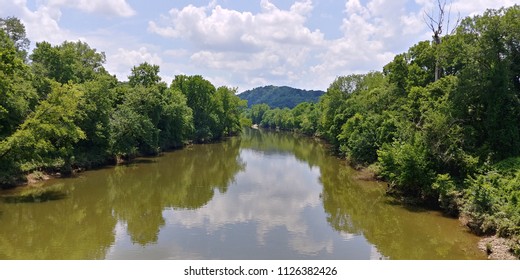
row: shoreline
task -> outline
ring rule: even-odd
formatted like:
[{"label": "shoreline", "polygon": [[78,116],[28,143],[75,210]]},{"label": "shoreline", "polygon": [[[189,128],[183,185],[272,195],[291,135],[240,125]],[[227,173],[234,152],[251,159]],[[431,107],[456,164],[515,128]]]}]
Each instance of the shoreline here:
[{"label": "shoreline", "polygon": [[[497,236],[499,235],[483,236],[478,234],[470,228],[460,215],[456,217],[459,220],[460,224],[468,229],[470,233],[481,238],[477,245],[479,249],[487,254],[489,260],[519,260],[520,256],[515,256],[512,251],[512,244],[514,240]],[[365,181],[372,181],[385,183],[387,182],[377,177],[377,173],[370,167],[352,166],[347,160],[347,164],[359,173],[354,179]],[[398,200],[403,204],[407,204],[406,198],[402,198]]]}]

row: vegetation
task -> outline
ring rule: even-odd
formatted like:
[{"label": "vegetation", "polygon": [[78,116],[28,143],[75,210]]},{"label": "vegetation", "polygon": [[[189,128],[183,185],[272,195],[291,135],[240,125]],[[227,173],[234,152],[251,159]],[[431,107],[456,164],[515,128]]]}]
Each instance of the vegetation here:
[{"label": "vegetation", "polygon": [[434,42],[424,41],[413,46],[405,53],[398,55],[379,72],[337,78],[330,86],[317,104],[303,103],[292,109],[272,109],[265,105],[253,105],[248,113],[253,122],[265,127],[300,131],[325,138],[331,143],[336,152],[345,157],[354,165],[369,166],[379,171],[379,175],[389,183],[389,191],[404,196],[412,197],[431,205],[437,205],[450,214],[463,216],[469,226],[477,233],[494,233],[517,240],[515,251],[520,252],[518,240],[520,233],[520,67],[520,5],[506,9],[490,10],[481,15],[464,19],[453,33]]},{"label": "vegetation", "polygon": [[237,98],[235,89],[223,87],[217,89],[201,76],[176,76],[170,88],[159,76],[159,66],[146,63],[133,67],[127,82],[121,82],[104,70],[105,55],[83,42],[67,42],[54,46],[46,42],[36,43],[36,48],[28,55],[29,42],[25,35],[25,28],[17,18],[0,19],[0,186],[12,185],[24,179],[24,175],[30,172],[48,171],[69,174],[76,168],[87,168],[141,155],[154,155],[165,149],[180,147],[190,142],[210,142],[240,132],[240,113],[247,103]]},{"label": "vegetation", "polygon": [[300,103],[305,102],[315,103],[319,101],[319,98],[325,93],[321,91],[311,90],[303,90],[284,86],[280,87],[271,85],[271,86],[260,87],[240,93],[239,97],[244,100],[247,100],[250,107],[257,104],[266,104],[273,108],[293,108]]}]

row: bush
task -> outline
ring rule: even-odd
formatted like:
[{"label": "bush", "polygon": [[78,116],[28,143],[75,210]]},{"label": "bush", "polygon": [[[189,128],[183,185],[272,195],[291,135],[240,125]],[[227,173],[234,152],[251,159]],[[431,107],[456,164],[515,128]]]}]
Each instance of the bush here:
[{"label": "bush", "polygon": [[378,151],[379,161],[381,168],[381,175],[390,182],[390,185],[406,195],[410,195],[419,197],[423,197],[431,196],[432,191],[431,186],[433,176],[433,172],[429,166],[426,151],[422,145],[415,143],[411,144],[397,141],[390,145],[385,143],[382,148]]},{"label": "bush", "polygon": [[470,218],[470,227],[481,233],[492,233],[496,232],[503,237],[511,237],[520,235],[520,169],[518,168],[519,158],[512,158],[501,162],[493,166],[491,171],[468,178],[465,183],[466,187],[464,198],[463,213]]},{"label": "bush", "polygon": [[459,208],[461,203],[461,199],[462,193],[458,190],[455,182],[454,182],[449,174],[438,174],[435,179],[432,185],[432,189],[438,192],[438,199],[440,207],[449,214],[455,216],[459,213]]}]

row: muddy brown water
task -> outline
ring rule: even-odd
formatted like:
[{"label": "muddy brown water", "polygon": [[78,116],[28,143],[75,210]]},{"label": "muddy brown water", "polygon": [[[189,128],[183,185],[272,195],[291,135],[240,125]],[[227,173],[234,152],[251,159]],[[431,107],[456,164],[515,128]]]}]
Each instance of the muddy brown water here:
[{"label": "muddy brown water", "polygon": [[331,155],[320,141],[293,134],[246,129],[241,135],[220,143],[190,146],[184,149],[166,153],[156,158],[144,158],[130,164],[84,172],[73,178],[53,179],[34,185],[0,193],[0,259],[346,259],[486,259],[485,254],[477,249],[478,237],[471,234],[454,219],[445,217],[439,212],[403,207],[386,197],[383,183],[356,180],[356,172]]}]

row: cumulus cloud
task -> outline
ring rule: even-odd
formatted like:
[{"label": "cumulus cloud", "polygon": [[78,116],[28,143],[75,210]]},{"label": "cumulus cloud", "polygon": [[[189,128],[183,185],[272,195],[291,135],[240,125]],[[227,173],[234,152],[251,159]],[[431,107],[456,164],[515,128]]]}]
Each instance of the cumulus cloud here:
[{"label": "cumulus cloud", "polygon": [[288,10],[281,10],[268,1],[261,1],[262,12],[255,14],[248,12],[240,12],[223,8],[219,5],[212,7],[213,5],[198,7],[189,5],[181,9],[171,9],[168,15],[162,18],[163,25],[153,21],[149,22],[149,31],[165,37],[188,39],[200,47],[221,50],[254,51],[259,47],[263,47],[275,44],[285,44],[289,45],[302,44],[308,45],[319,44],[323,39],[323,34],[318,30],[312,31],[304,26],[307,14],[312,10],[312,1],[297,2]]},{"label": "cumulus cloud", "polygon": [[70,7],[91,13],[97,13],[112,16],[116,16],[127,17],[135,14],[135,11],[123,0],[106,1],[102,0],[60,0],[36,1],[37,7],[33,9],[28,8],[28,0],[0,0],[0,16],[17,16],[24,24],[26,28],[28,38],[33,42],[46,41],[50,42],[54,44],[58,44],[66,40],[75,40],[84,39],[79,35],[75,34],[71,31],[62,27],[59,23],[62,16],[62,7]]},{"label": "cumulus cloud", "polygon": [[10,1],[8,0],[0,0],[0,16],[9,16],[16,15],[26,27],[27,36],[32,42],[44,41],[48,41],[52,43],[60,43],[72,36],[70,31],[61,28],[58,23],[62,14],[59,8],[42,5],[35,10],[32,10],[27,7],[27,1],[23,0]]},{"label": "cumulus cloud", "polygon": [[396,53],[403,51],[416,39],[416,34],[425,28],[417,27],[415,14],[408,14],[405,10],[407,0],[386,1],[372,0],[363,5],[359,0],[347,0],[345,6],[345,15],[341,28],[343,36],[327,43],[327,46],[319,64],[310,67],[310,71],[321,80],[325,80],[330,83],[336,76],[354,73],[362,73],[374,70],[380,70],[382,66],[389,62]]},{"label": "cumulus cloud", "polygon": [[487,9],[497,9],[503,7],[507,7],[512,6],[520,2],[513,0],[476,0],[470,1],[458,0],[454,0],[452,6],[452,11],[460,12],[461,14],[468,15],[473,15],[483,13]]},{"label": "cumulus cloud", "polygon": [[112,73],[117,75],[119,79],[125,79],[128,74],[133,66],[137,66],[143,62],[147,62],[151,64],[161,65],[163,61],[160,56],[156,53],[150,51],[145,47],[141,47],[137,50],[133,49],[118,48],[116,53],[107,55],[107,70]]},{"label": "cumulus cloud", "polygon": [[[295,2],[288,10],[282,10],[267,0],[261,0],[260,5],[261,10],[257,13],[241,12],[224,8],[214,2],[207,6],[197,6],[189,5],[181,9],[173,9],[159,21],[149,21],[148,30],[163,37],[186,40],[195,46],[195,50],[190,56],[191,61],[198,66],[216,70],[223,70],[230,71],[245,78],[247,84],[265,80],[275,81],[287,77],[288,72],[293,79],[302,78],[302,72],[297,69],[306,63],[314,51],[321,47],[324,42],[324,34],[319,30],[312,30],[305,26],[306,21],[313,9],[312,1],[308,0]],[[248,71],[247,75],[242,75],[244,71]]]},{"label": "cumulus cloud", "polygon": [[128,3],[124,0],[112,0],[108,1],[104,0],[49,0],[48,3],[49,6],[54,6],[58,7],[65,6],[75,8],[86,12],[93,13],[98,13],[110,16],[129,17],[135,15],[136,13]]}]

